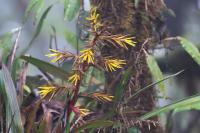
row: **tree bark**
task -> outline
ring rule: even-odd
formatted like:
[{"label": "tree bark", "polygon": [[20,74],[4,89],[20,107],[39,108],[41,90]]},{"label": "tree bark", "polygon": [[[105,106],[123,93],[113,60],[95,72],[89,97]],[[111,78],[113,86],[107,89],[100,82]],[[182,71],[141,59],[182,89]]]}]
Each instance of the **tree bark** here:
[{"label": "tree bark", "polygon": [[[108,26],[107,30],[114,35],[117,34],[134,36],[137,43],[135,48],[131,48],[131,46],[128,50],[111,47],[104,47],[102,51],[103,54],[121,58],[126,60],[128,64],[125,69],[131,66],[133,75],[129,78],[129,82],[125,88],[122,97],[121,101],[119,101],[117,110],[122,113],[120,113],[112,119],[123,123],[123,127],[122,131],[126,132],[129,127],[135,126],[143,133],[162,133],[164,132],[160,125],[156,123],[158,121],[158,117],[154,117],[154,118],[148,121],[143,121],[139,120],[139,117],[155,108],[156,100],[156,92],[153,87],[145,91],[136,97],[132,98],[127,104],[124,104],[127,98],[135,92],[153,82],[146,62],[145,54],[142,49],[148,50],[153,47],[151,43],[143,44],[149,37],[156,45],[164,36],[164,23],[162,19],[162,11],[166,8],[162,0],[139,0],[138,4],[134,3],[134,0],[91,0],[92,6],[96,6],[101,18],[101,22],[103,22],[103,25]],[[118,71],[114,73],[106,73],[106,83],[105,88],[108,93],[114,94],[116,88],[121,76],[120,75],[121,71]],[[107,133],[114,129],[107,129]],[[121,132],[117,130],[113,132]]]}]

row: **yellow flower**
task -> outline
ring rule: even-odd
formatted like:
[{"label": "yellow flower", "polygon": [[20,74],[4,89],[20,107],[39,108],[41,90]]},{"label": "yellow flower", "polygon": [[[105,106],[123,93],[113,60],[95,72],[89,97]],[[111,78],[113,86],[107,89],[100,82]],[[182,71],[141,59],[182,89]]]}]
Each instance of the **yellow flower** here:
[{"label": "yellow flower", "polygon": [[94,8],[91,8],[90,12],[90,16],[86,18],[87,20],[91,21],[92,24],[96,24],[97,22],[97,20],[99,16],[99,14],[97,14],[96,9],[96,7],[92,7]]},{"label": "yellow flower", "polygon": [[93,97],[100,101],[105,102],[111,102],[113,100],[114,96],[103,93],[99,93],[95,92],[97,93],[92,93],[92,97]]},{"label": "yellow flower", "polygon": [[122,68],[122,65],[126,64],[126,61],[125,60],[115,59],[105,58],[104,61],[105,67],[107,71],[116,71],[116,69]]},{"label": "yellow flower", "polygon": [[51,93],[54,94],[56,90],[56,87],[51,85],[45,85],[37,88],[39,88],[39,93],[42,99],[46,97],[47,95]]},{"label": "yellow flower", "polygon": [[77,73],[75,73],[69,77],[68,80],[69,81],[74,85],[76,86],[78,81],[80,80],[80,75]]},{"label": "yellow flower", "polygon": [[53,53],[45,55],[48,57],[55,57],[50,61],[54,63],[60,60],[63,61],[65,58],[72,57],[74,56],[70,53],[65,52],[64,54],[64,52],[60,52],[56,50],[50,49],[49,50]]},{"label": "yellow flower", "polygon": [[80,117],[81,116],[83,117],[89,114],[91,114],[90,110],[83,108],[79,108]]},{"label": "yellow flower", "polygon": [[98,21],[99,14],[97,14],[96,9],[96,7],[92,7],[94,8],[91,8],[90,12],[90,16],[86,18],[86,19],[90,21],[91,26],[95,32],[96,31],[97,31],[98,28],[102,26],[103,25],[99,22]]},{"label": "yellow flower", "polygon": [[133,41],[134,37],[129,37],[121,35],[115,35],[108,37],[115,42],[117,42],[115,43],[122,47],[127,49],[127,45],[126,47],[127,44],[134,47],[136,43],[136,42]]},{"label": "yellow flower", "polygon": [[92,49],[90,48],[88,49],[82,50],[80,51],[81,53],[80,57],[79,57],[83,63],[84,62],[86,61],[88,64],[90,63],[94,64],[94,53]]}]

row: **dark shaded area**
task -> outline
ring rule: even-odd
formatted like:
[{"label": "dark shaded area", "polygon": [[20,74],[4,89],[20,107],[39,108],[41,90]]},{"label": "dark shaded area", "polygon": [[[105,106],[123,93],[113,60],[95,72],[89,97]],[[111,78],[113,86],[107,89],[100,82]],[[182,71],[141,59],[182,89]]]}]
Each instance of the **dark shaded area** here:
[{"label": "dark shaded area", "polygon": [[[185,69],[185,72],[176,78],[176,82],[177,84],[182,86],[182,88],[178,88],[177,87],[178,91],[183,91],[185,95],[186,96],[182,96],[185,97],[193,95],[200,93],[199,92],[200,83],[199,85],[200,77],[200,68],[198,64],[194,62],[190,56],[181,48],[180,48],[179,44],[172,43],[173,50],[168,50],[167,55],[163,58],[159,59],[159,64],[161,68],[164,73],[174,73],[181,70]],[[192,23],[189,26],[190,27],[194,26],[193,23],[199,23],[200,21],[200,16],[197,14],[200,12],[199,7],[199,0],[165,0],[166,4],[168,8],[172,9],[176,15],[176,17],[167,16],[167,20],[166,24],[169,32],[169,36],[180,36],[185,35],[186,39],[188,33],[194,40],[198,40],[198,34],[196,34],[192,33],[192,27],[190,31],[185,30],[188,28],[188,23]],[[183,112],[179,114],[175,115],[175,117],[170,117],[174,119],[168,122],[173,123],[171,127],[167,127],[172,129],[171,131],[167,130],[170,132],[175,133],[199,133],[200,119],[200,111],[194,111]],[[199,31],[198,27],[197,27],[196,31]],[[176,94],[174,95],[178,95],[180,94]]]}]

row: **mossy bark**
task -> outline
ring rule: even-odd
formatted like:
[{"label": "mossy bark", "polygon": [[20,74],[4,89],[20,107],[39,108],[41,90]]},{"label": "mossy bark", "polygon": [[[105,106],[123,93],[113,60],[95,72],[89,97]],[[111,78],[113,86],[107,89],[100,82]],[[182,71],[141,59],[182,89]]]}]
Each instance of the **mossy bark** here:
[{"label": "mossy bark", "polygon": [[[155,108],[156,98],[156,92],[153,87],[149,89],[144,92],[136,97],[132,98],[127,104],[123,104],[130,95],[135,93],[138,89],[146,86],[152,82],[152,78],[149,71],[148,67],[146,63],[145,55],[141,49],[148,51],[151,46],[149,42],[143,45],[146,39],[150,38],[154,40],[155,44],[158,43],[163,36],[160,29],[162,29],[163,24],[161,12],[166,8],[162,0],[140,0],[137,5],[134,0],[91,0],[91,4],[97,7],[97,10],[101,17],[101,21],[104,26],[108,26],[107,29],[110,33],[115,34],[130,35],[136,37],[135,39],[137,42],[136,47],[131,47],[127,50],[114,47],[103,47],[102,53],[106,55],[111,55],[123,59],[127,60],[127,64],[126,68],[132,66],[132,76],[131,76],[123,94],[122,95],[123,97],[121,101],[119,101],[118,109],[122,113],[117,115],[113,120],[118,120],[123,123],[123,127],[122,131],[127,132],[128,127],[134,126],[138,127],[143,133],[160,133],[164,132],[162,128],[157,124],[154,123],[154,121],[158,121],[158,116],[150,120],[152,121],[138,121],[139,117],[147,112],[151,111]],[[120,79],[119,77],[120,71],[113,73],[106,73],[106,84],[105,89],[110,93],[115,93],[116,86]],[[119,132],[121,131],[119,130],[107,129],[106,132],[111,132],[111,130]]]}]

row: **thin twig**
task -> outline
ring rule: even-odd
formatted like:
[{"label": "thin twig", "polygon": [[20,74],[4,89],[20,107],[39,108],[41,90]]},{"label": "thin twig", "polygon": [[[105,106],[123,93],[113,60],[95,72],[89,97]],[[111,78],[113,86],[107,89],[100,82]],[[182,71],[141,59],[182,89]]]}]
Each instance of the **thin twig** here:
[{"label": "thin twig", "polygon": [[149,42],[150,38],[147,38],[142,45],[140,50],[136,58],[136,61],[135,62],[137,63],[141,53],[142,53],[143,50],[145,45]]},{"label": "thin twig", "polygon": [[20,38],[21,30],[23,28],[19,27],[18,30],[19,28],[18,33],[16,39],[13,46],[9,57],[7,66],[10,71],[15,55],[16,51],[16,50],[18,46],[19,36]]}]

